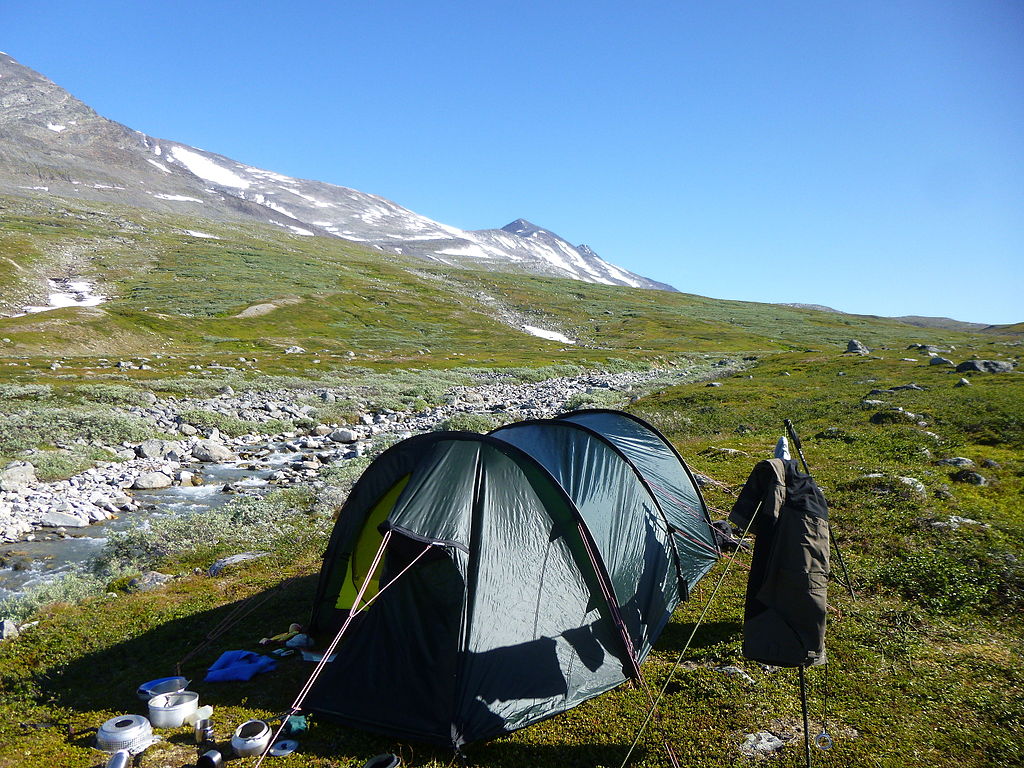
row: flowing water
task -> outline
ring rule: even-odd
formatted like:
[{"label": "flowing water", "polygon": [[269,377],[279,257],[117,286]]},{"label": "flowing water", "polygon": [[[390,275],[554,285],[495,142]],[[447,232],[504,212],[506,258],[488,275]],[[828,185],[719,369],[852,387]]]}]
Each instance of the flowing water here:
[{"label": "flowing water", "polygon": [[100,552],[111,532],[126,530],[162,517],[202,512],[218,507],[237,497],[237,493],[224,493],[224,486],[229,484],[243,492],[262,492],[268,488],[267,477],[295,454],[281,449],[281,444],[268,444],[246,449],[245,454],[259,453],[261,449],[270,449],[269,453],[255,460],[248,458],[217,464],[204,464],[200,470],[205,484],[198,486],[180,486],[144,491],[132,491],[132,495],[143,507],[138,511],[120,513],[117,518],[83,528],[69,529],[64,537],[43,530],[36,532],[34,540],[0,546],[0,561],[6,561],[6,565],[0,568],[0,600],[15,596],[30,586],[86,563]]}]

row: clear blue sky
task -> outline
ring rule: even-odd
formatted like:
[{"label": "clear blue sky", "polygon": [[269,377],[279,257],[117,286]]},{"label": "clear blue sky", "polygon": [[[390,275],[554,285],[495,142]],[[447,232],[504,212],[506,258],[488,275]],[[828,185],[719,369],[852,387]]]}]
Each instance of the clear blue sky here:
[{"label": "clear blue sky", "polygon": [[323,180],[383,195],[417,212],[465,229],[499,227],[520,216],[591,248],[608,260],[690,292],[722,298],[826,304],[853,313],[942,315],[990,324],[1024,321],[1024,6],[1019,0],[792,2],[546,0],[542,2],[412,0],[205,2],[6,2],[0,10],[0,49],[51,78],[106,116],[155,136],[174,139],[289,175]]}]

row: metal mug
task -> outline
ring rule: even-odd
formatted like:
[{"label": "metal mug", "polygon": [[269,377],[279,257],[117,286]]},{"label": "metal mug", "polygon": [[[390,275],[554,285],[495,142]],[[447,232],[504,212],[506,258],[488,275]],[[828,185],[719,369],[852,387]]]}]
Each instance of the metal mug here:
[{"label": "metal mug", "polygon": [[195,741],[197,744],[212,743],[214,739],[213,721],[209,718],[205,718],[196,721],[194,728]]}]

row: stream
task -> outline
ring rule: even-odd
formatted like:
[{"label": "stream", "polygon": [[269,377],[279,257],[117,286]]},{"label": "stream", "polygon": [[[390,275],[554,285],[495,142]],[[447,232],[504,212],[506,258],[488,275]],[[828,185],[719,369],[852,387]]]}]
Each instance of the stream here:
[{"label": "stream", "polygon": [[229,483],[243,493],[257,493],[270,489],[266,478],[295,455],[282,447],[283,443],[266,443],[253,446],[246,453],[259,453],[263,449],[270,449],[270,453],[255,459],[250,455],[229,462],[205,464],[201,467],[203,486],[174,486],[161,489],[131,491],[132,496],[141,506],[140,511],[120,513],[115,519],[83,528],[69,530],[65,535],[40,529],[34,540],[4,545],[0,548],[0,562],[7,562],[0,569],[0,600],[16,596],[29,587],[86,563],[101,551],[111,532],[123,531],[161,517],[202,512],[221,506],[238,497],[239,493],[225,493],[223,487]]}]

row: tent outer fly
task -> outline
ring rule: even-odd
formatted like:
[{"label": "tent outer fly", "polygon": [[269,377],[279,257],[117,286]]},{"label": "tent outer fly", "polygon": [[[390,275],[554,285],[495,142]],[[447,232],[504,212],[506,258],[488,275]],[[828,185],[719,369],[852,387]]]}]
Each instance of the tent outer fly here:
[{"label": "tent outer fly", "polygon": [[551,420],[518,422],[489,433],[437,432],[413,437],[390,448],[365,471],[340,513],[324,557],[311,622],[313,631],[332,635],[361,604],[373,603],[356,617],[337,656],[313,685],[304,708],[348,725],[393,736],[455,747],[508,733],[564,711],[639,675],[639,667],[677,606],[720,557],[705,504],[687,467],[663,435],[644,421],[619,411],[586,409]]}]

